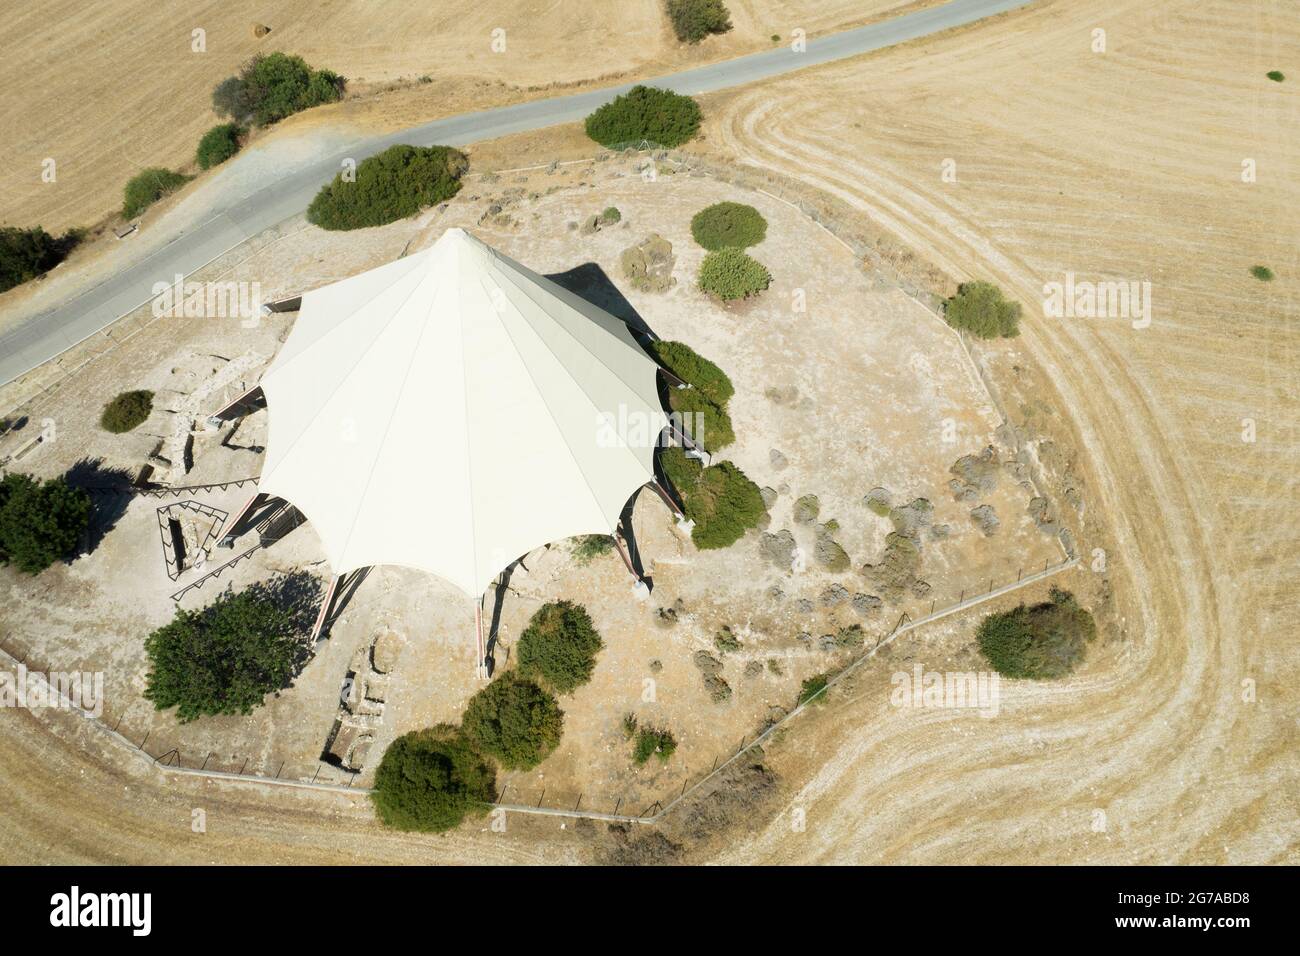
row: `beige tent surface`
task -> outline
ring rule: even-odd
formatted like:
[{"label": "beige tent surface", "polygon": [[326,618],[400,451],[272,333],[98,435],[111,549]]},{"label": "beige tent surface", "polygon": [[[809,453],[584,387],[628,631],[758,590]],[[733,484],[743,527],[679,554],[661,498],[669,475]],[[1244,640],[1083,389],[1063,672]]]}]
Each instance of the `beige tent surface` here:
[{"label": "beige tent surface", "polygon": [[509,562],[544,544],[582,533],[611,533],[630,495],[653,478],[653,446],[667,420],[658,399],[655,364],[637,344],[623,322],[490,248],[461,229],[450,229],[429,249],[304,295],[297,323],[261,383],[270,409],[268,446],[259,490],[288,500],[306,516],[319,536],[336,575],[373,565],[400,565],[433,572],[476,597]]}]

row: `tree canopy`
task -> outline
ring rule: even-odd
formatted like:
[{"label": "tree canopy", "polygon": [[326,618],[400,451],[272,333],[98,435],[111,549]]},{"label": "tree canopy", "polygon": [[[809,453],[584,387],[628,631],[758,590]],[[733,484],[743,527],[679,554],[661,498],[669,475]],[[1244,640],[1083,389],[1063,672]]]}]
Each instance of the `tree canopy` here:
[{"label": "tree canopy", "polygon": [[372,799],[381,820],[387,827],[407,831],[440,832],[454,828],[467,816],[485,814],[495,796],[495,769],[456,728],[446,724],[408,733],[396,739],[386,750],[377,769]]},{"label": "tree canopy", "polygon": [[318,193],[309,206],[307,217],[310,222],[328,230],[346,230],[383,225],[415,214],[422,209],[454,197],[461,187],[460,178],[468,168],[468,159],[458,150],[445,146],[421,147],[399,144],[361,162],[355,170],[355,182],[340,173]]},{"label": "tree canopy", "polygon": [[605,646],[585,608],[571,601],[561,600],[543,605],[533,616],[519,639],[517,649],[520,673],[543,681],[558,693],[568,693],[590,680],[595,664],[596,654]]},{"label": "tree canopy", "polygon": [[692,138],[698,131],[701,120],[701,110],[694,100],[667,90],[639,85],[592,113],[585,120],[586,134],[606,148],[646,142],[666,147],[676,147]]},{"label": "tree canopy", "polygon": [[497,759],[504,767],[514,770],[527,770],[537,765],[558,745],[563,729],[563,714],[555,697],[534,682],[513,671],[508,671],[495,679],[471,698],[463,715],[463,727],[468,738],[484,753]]},{"label": "tree canopy", "polygon": [[24,573],[35,574],[75,552],[89,524],[92,504],[88,494],[83,490],[73,488],[62,478],[52,478],[41,482],[27,475],[12,473],[0,478],[0,563],[11,563]]}]

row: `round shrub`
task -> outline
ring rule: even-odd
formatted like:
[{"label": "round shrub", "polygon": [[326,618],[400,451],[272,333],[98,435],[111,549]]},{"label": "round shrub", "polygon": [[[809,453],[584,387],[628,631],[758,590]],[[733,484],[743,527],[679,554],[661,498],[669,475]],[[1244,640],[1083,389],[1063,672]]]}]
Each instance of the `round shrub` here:
[{"label": "round shrub", "polygon": [[1087,644],[1096,636],[1096,626],[1091,614],[1077,604],[1071,593],[1053,587],[1049,601],[1028,607],[1023,604],[1012,610],[987,615],[977,629],[977,641],[981,651],[994,669],[1004,676],[1012,678],[1049,679],[1065,676],[1084,658]]},{"label": "round shrub", "polygon": [[978,338],[1013,337],[1018,335],[1018,326],[1021,310],[1019,303],[1005,299],[999,287],[989,282],[975,281],[960,285],[957,294],[946,302],[944,312],[945,319],[949,325],[956,329],[969,331]]},{"label": "round shrub", "polygon": [[423,148],[403,144],[394,146],[360,163],[355,170],[355,182],[348,182],[340,174],[320,191],[309,206],[307,217],[310,222],[328,230],[349,230],[383,225],[413,215],[422,209],[455,196],[461,187],[460,178],[469,166],[466,156],[456,149],[440,146]]},{"label": "round shrub", "polygon": [[12,473],[0,478],[0,564],[11,562],[24,573],[37,574],[57,561],[74,553],[88,526],[92,507],[90,498],[84,490],[71,488],[62,477],[40,482],[27,475]]},{"label": "round shrub", "polygon": [[545,604],[534,615],[520,637],[517,648],[520,674],[541,679],[558,693],[567,693],[588,682],[594,669],[596,655],[604,645],[585,608],[573,602],[564,600]]},{"label": "round shrub", "polygon": [[564,715],[555,697],[533,682],[511,670],[497,678],[471,698],[464,713],[463,726],[468,739],[484,753],[496,758],[506,769],[525,770],[533,768],[555,749],[562,735]]},{"label": "round shrub", "polygon": [[240,148],[240,139],[244,131],[237,123],[225,123],[211,128],[200,140],[196,153],[196,161],[200,168],[205,170],[222,163],[237,153]]},{"label": "round shrub", "polygon": [[385,826],[404,831],[441,832],[457,827],[468,815],[480,815],[486,812],[495,796],[495,772],[489,761],[479,754],[457,729],[449,725],[439,725],[432,728],[411,732],[396,739],[386,750],[377,769],[372,799],[380,819]]},{"label": "round shrub", "polygon": [[124,433],[130,431],[146,421],[152,411],[153,391],[136,390],[121,393],[104,406],[100,422],[102,429],[112,433]]},{"label": "round shrub", "polygon": [[148,168],[129,180],[124,189],[124,200],[122,216],[127,219],[134,218],[155,202],[184,185],[190,177],[164,168]]},{"label": "round shrub", "polygon": [[728,10],[722,0],[667,0],[667,11],[677,37],[681,42],[696,43],[711,34],[727,33],[732,27]]},{"label": "round shrub", "polygon": [[1274,273],[1269,267],[1261,265],[1255,265],[1249,270],[1251,275],[1259,281],[1272,281],[1274,277]]},{"label": "round shrub", "polygon": [[707,254],[700,267],[698,279],[700,289],[727,301],[752,297],[769,287],[772,277],[767,268],[738,248],[727,247]]},{"label": "round shrub", "polygon": [[661,452],[660,462],[665,476],[681,497],[686,516],[696,523],[691,536],[697,547],[703,550],[728,547],[743,536],[747,530],[757,526],[766,510],[760,490],[739,468],[727,460],[704,468],[697,459],[689,458],[680,447],[670,447]]},{"label": "round shrub", "polygon": [[767,224],[763,216],[752,206],[734,202],[722,202],[707,207],[699,212],[692,218],[691,227],[693,237],[698,244],[710,251],[729,247],[744,248],[761,243],[765,237]]},{"label": "round shrub", "polygon": [[692,138],[700,128],[701,110],[692,98],[661,89],[639,85],[596,110],[586,118],[585,125],[587,136],[604,146],[611,147],[648,142],[666,147],[678,146]]}]

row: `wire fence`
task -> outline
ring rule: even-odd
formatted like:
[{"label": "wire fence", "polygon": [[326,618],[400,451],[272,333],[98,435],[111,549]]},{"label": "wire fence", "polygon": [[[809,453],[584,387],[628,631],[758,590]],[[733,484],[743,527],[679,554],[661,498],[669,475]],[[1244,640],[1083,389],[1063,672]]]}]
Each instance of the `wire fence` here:
[{"label": "wire fence", "polygon": [[[892,608],[893,624],[866,639],[849,657],[829,657],[826,684],[778,718],[739,738],[734,748],[716,753],[709,762],[682,769],[680,779],[653,792],[609,793],[590,788],[528,786],[507,778],[496,796],[495,807],[511,812],[651,825],[794,721],[808,706],[909,631],[1045,580],[1079,563],[1075,556],[1031,570],[1020,568],[1015,578],[959,590],[957,598],[940,604],[936,598],[914,610]],[[363,782],[370,771],[353,773],[322,759],[288,758],[265,754],[258,757],[218,751],[185,739],[183,726],[168,718],[164,729],[157,726],[160,720],[150,719],[148,728],[142,727],[145,713],[154,718],[149,701],[139,698],[117,711],[106,704],[90,725],[111,744],[173,776],[193,776],[252,784],[312,789],[330,792],[369,793]],[[0,639],[0,652],[14,671],[23,665],[30,681],[44,681],[47,675],[68,672],[6,637]],[[71,708],[78,702],[64,701]]]}]

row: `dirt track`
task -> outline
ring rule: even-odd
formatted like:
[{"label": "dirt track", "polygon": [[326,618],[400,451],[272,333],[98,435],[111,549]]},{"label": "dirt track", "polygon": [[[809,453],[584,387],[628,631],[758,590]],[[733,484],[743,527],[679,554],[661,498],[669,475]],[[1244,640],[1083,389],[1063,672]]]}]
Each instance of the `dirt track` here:
[{"label": "dirt track", "polygon": [[[873,695],[823,724],[820,745],[804,764],[808,782],[789,803],[808,813],[807,833],[793,833],[785,816],[724,857],[731,862],[1264,862],[1297,859],[1296,608],[1297,347],[1295,226],[1282,211],[1296,206],[1297,100],[1262,75],[1300,41],[1300,18],[1281,4],[1047,4],[955,36],[717,100],[708,129],[710,149],[776,168],[845,201],[956,278],[992,277],[1027,306],[1021,345],[1056,388],[1050,405],[1072,419],[1089,480],[1085,498],[1107,524],[1092,519],[1083,551],[1103,546],[1127,622],[1127,641],[1106,648],[1075,678],[1061,685],[1013,688],[1002,716],[982,723],[934,711],[921,720],[881,707]],[[1155,307],[1151,328],[1135,330],[1123,319],[1045,319],[1041,286],[1068,270],[1089,278],[1151,280]],[[1270,264],[1279,278],[1267,286],[1247,274],[1254,263]],[[1090,31],[1108,28],[1110,53],[1089,52]],[[1259,183],[1240,182],[1242,157],[1258,160]],[[957,159],[958,183],[941,182],[940,163]],[[1241,441],[1244,417],[1256,421],[1256,443]],[[1092,833],[1094,810],[1107,813],[1106,833]],[[1255,681],[1257,703],[1242,701],[1246,680]]]}]

